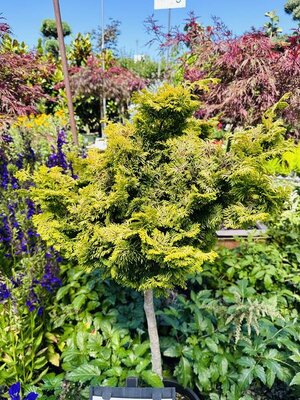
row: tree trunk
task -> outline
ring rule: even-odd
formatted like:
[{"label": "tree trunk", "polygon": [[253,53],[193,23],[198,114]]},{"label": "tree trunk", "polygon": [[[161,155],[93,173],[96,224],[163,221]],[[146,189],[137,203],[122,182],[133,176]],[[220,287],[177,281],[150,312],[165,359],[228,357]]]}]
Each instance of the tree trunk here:
[{"label": "tree trunk", "polygon": [[152,360],[152,369],[162,380],[162,366],[160,346],[158,332],[153,299],[153,290],[146,290],[144,293],[144,308],[147,321],[149,337],[150,341],[150,345]]}]

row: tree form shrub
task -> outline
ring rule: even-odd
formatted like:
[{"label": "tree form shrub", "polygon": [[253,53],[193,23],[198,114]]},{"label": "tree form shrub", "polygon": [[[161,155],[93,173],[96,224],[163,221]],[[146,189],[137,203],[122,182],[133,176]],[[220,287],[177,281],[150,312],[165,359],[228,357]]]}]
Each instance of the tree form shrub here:
[{"label": "tree form shrub", "polygon": [[[42,23],[40,30],[42,34],[45,38],[53,38],[57,39],[58,37],[57,29],[56,27],[56,23],[54,19],[44,19]],[[68,23],[64,22],[62,22],[63,32],[63,36],[67,36],[71,34],[71,29]]]},{"label": "tree form shrub", "polygon": [[0,89],[1,93],[0,104],[0,111],[2,118],[7,118],[16,115],[20,115],[32,113],[36,112],[36,104],[38,100],[42,99],[44,95],[39,79],[47,74],[47,66],[40,63],[38,59],[32,54],[21,55],[10,53],[0,53]]},{"label": "tree form shrub", "polygon": [[41,168],[35,175],[35,186],[31,192],[44,212],[34,217],[39,234],[51,245],[82,266],[93,268],[100,265],[106,275],[123,285],[145,292],[145,309],[149,330],[153,371],[162,376],[159,346],[153,304],[153,290],[163,293],[176,285],[184,286],[187,274],[200,270],[203,262],[215,258],[215,253],[211,249],[216,229],[224,218],[228,225],[239,222],[243,224],[267,217],[268,213],[279,209],[285,195],[264,172],[262,161],[277,153],[276,147],[282,142],[284,130],[281,123],[272,121],[277,105],[265,116],[264,124],[251,131],[257,140],[250,140],[249,132],[243,132],[232,138],[231,146],[224,148],[201,138],[201,124],[191,117],[199,102],[192,100],[189,90],[181,87],[164,86],[154,94],[144,92],[136,96],[137,112],[133,124],[121,125],[110,125],[107,131],[109,146],[104,153],[91,152],[84,160],[74,160],[73,166],[80,179],[75,180],[61,173],[60,168]]},{"label": "tree form shrub", "polygon": [[100,65],[100,61],[95,57],[90,57],[87,63],[87,66],[79,69],[74,69],[71,79],[71,83],[75,92],[75,95],[94,96],[101,96],[104,92],[109,99],[113,99],[120,104],[128,102],[133,92],[144,87],[143,81],[137,76],[128,70],[117,65],[111,65],[104,71]]},{"label": "tree form shrub", "polygon": [[159,79],[163,81],[163,79],[165,72],[166,66],[164,61],[157,62],[153,60],[148,56],[144,56],[142,60],[135,60],[130,57],[123,56],[118,59],[119,64],[123,67],[131,71],[147,81],[147,84],[157,81]]},{"label": "tree form shrub", "polygon": [[279,18],[275,11],[270,11],[266,13],[265,12],[265,16],[269,18],[269,21],[264,24],[264,29],[267,35],[272,38],[277,37],[282,33],[282,28],[279,27]]},{"label": "tree form shrub", "polygon": [[[53,19],[45,19],[42,23],[40,30],[40,31],[45,39],[44,46],[45,44],[45,50],[53,55],[57,58],[59,53],[58,35],[56,25],[56,21]],[[71,29],[67,22],[62,22],[63,37],[68,36],[71,34]]]},{"label": "tree form shrub", "polygon": [[288,0],[285,5],[285,10],[288,14],[292,14],[294,20],[300,20],[300,1],[298,0]]},{"label": "tree form shrub", "polygon": [[[241,124],[252,124],[259,121],[263,112],[281,97],[285,92],[293,92],[291,102],[296,104],[291,105],[291,110],[286,110],[286,117],[288,122],[298,128],[299,117],[298,112],[299,93],[297,89],[300,85],[300,67],[299,44],[291,44],[283,48],[282,52],[276,49],[270,39],[261,33],[248,33],[239,38],[219,43],[214,50],[217,54],[209,73],[213,76],[220,79],[220,83],[215,86],[203,99],[207,107],[202,108],[205,115],[211,115],[221,112],[221,118],[235,126]],[[203,70],[201,59],[199,64],[195,63],[197,69]]]}]

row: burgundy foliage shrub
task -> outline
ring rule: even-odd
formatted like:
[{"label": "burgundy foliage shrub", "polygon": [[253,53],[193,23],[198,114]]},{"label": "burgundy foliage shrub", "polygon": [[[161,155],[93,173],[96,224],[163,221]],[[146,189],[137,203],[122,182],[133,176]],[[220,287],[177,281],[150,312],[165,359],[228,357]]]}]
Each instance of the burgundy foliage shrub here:
[{"label": "burgundy foliage shrub", "polygon": [[107,98],[113,100],[118,104],[127,103],[134,91],[142,89],[145,85],[145,82],[139,77],[127,69],[112,63],[107,70],[103,71],[100,60],[93,56],[88,59],[87,66],[75,68],[71,71],[71,86],[76,95],[82,95],[86,97],[90,96],[101,97],[104,92]]},{"label": "burgundy foliage shrub", "polygon": [[[290,107],[283,113],[287,123],[293,126],[296,131],[299,127],[299,108],[300,88],[300,45],[292,42],[274,44],[271,39],[260,32],[251,32],[240,37],[215,43],[213,47],[214,57],[208,55],[210,63],[209,70],[210,75],[220,79],[220,83],[212,87],[208,94],[203,94],[202,99],[205,103],[203,110],[207,117],[222,113],[222,119],[236,126],[240,124],[255,124],[259,121],[264,111],[274,104],[287,92],[291,92]],[[200,57],[195,64],[196,70],[205,71],[205,64]]]},{"label": "burgundy foliage shrub", "polygon": [[282,37],[281,41],[274,41],[261,31],[253,31],[236,38],[218,19],[214,19],[214,26],[204,27],[198,23],[194,15],[191,15],[185,26],[184,31],[173,30],[170,35],[164,33],[160,26],[151,18],[147,21],[148,27],[155,40],[159,41],[162,47],[184,44],[188,50],[181,59],[184,79],[192,82],[209,77],[219,79],[219,83],[212,85],[209,93],[197,93],[204,105],[198,112],[199,116],[208,118],[219,114],[222,122],[232,124],[234,128],[239,125],[252,124],[259,122],[264,111],[279,100],[284,93],[291,92],[290,105],[284,112],[283,117],[290,126],[290,130],[296,132],[300,130],[300,32],[295,32],[290,38]]},{"label": "burgundy foliage shrub", "polygon": [[[36,102],[45,96],[41,84],[43,78],[46,78],[51,66],[42,63],[34,53],[21,54],[17,54],[13,52],[0,51],[0,121],[5,122],[15,115],[20,115],[32,113],[36,111]],[[9,25],[0,22],[0,37],[9,32]]]},{"label": "burgundy foliage shrub", "polygon": [[3,116],[8,118],[15,115],[21,115],[35,112],[36,108],[36,102],[44,96],[43,90],[39,81],[43,76],[46,76],[47,68],[46,66],[41,64],[34,54],[30,53],[21,55],[13,53],[6,52],[4,53],[0,53],[0,113]]}]

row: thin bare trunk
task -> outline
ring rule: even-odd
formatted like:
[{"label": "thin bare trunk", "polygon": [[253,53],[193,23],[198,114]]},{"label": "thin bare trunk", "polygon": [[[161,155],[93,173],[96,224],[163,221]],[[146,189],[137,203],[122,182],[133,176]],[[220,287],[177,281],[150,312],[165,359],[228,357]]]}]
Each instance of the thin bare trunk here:
[{"label": "thin bare trunk", "polygon": [[144,293],[144,308],[146,316],[148,328],[150,342],[150,346],[152,359],[152,370],[159,375],[160,378],[162,378],[162,366],[160,346],[158,332],[153,299],[153,290],[146,290]]}]

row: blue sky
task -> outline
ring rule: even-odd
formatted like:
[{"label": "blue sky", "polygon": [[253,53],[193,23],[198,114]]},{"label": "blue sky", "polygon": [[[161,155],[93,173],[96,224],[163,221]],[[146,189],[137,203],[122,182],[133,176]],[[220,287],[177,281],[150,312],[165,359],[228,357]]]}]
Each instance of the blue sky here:
[{"label": "blue sky", "polygon": [[[233,32],[238,34],[250,29],[251,26],[260,27],[266,22],[265,12],[275,10],[280,18],[280,25],[286,32],[297,26],[290,16],[285,14],[284,9],[285,0],[187,0],[187,9],[176,9],[172,11],[172,25],[182,25],[184,20],[188,15],[189,11],[194,11],[202,23],[207,24],[211,22],[211,16],[219,16]],[[144,54],[154,54],[155,48],[149,49],[145,45],[150,38],[146,33],[143,22],[147,17],[154,13],[155,18],[159,20],[160,24],[167,26],[168,10],[153,10],[153,0],[104,0],[105,10],[105,23],[110,17],[121,21],[121,35],[119,41],[119,47],[123,53],[133,54],[137,51]],[[35,45],[40,34],[39,30],[42,20],[46,18],[53,18],[53,0],[3,0],[0,4],[0,11],[10,24],[17,39],[23,40],[31,46]],[[99,25],[101,20],[101,13],[100,0],[60,0],[62,18],[71,25],[73,34],[80,32],[87,32]]]}]

